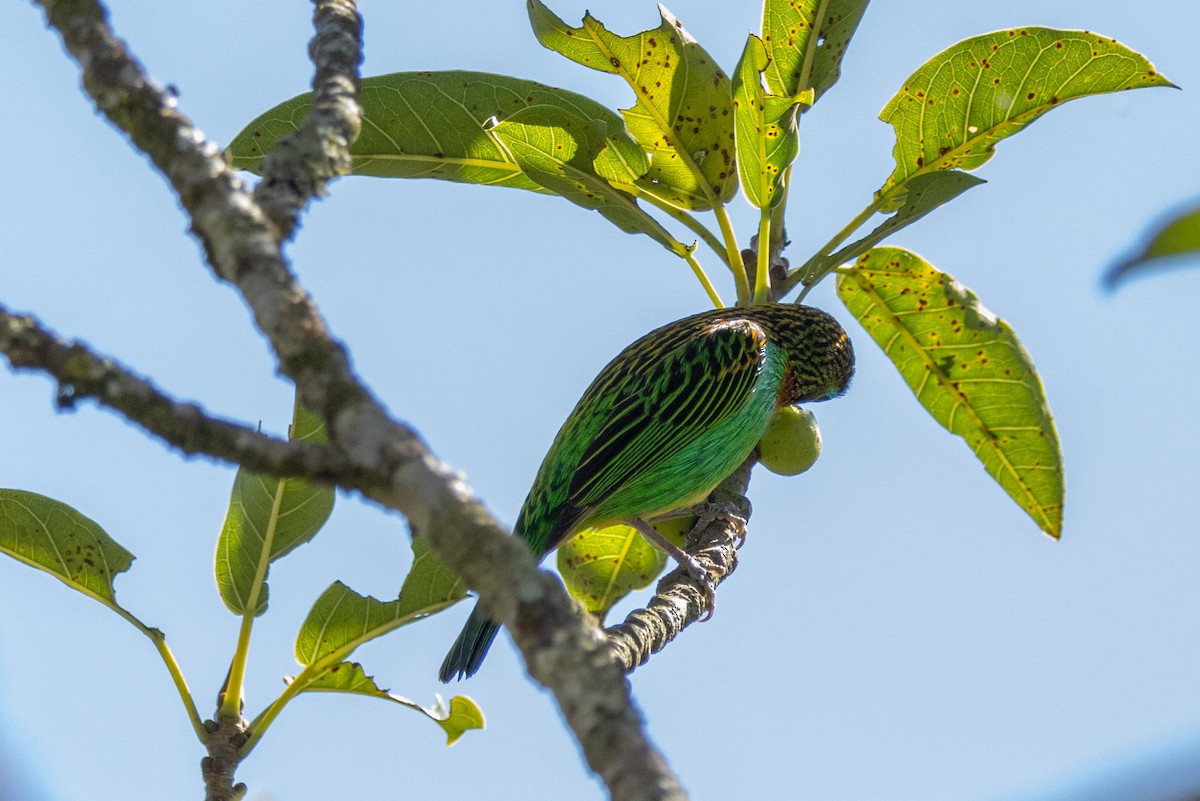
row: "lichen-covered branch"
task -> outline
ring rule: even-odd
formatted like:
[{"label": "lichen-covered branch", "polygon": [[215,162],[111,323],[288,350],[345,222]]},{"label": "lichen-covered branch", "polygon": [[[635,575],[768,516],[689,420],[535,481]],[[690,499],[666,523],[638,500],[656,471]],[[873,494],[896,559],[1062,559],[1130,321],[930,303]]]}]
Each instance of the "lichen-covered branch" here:
[{"label": "lichen-covered branch", "polygon": [[[324,184],[314,176],[337,173],[348,158],[346,147],[358,120],[353,94],[356,76],[347,83],[344,64],[358,64],[357,31],[352,55],[341,33],[318,34],[313,47],[322,118],[297,135],[318,137],[321,142],[297,145],[298,153],[327,153],[329,170],[313,170],[311,163],[289,165],[286,153],[271,170],[282,186],[262,190],[269,213],[225,163],[219,151],[176,107],[174,99],[152,82],[109,27],[104,10],[96,0],[36,0],[82,69],[84,88],[99,109],[144,152],[172,185],[217,277],[234,285],[248,304],[258,328],[270,339],[280,370],[295,382],[303,404],[326,420],[331,445],[353,465],[358,487],[369,497],[406,515],[416,533],[426,537],[446,563],[478,591],[493,613],[512,630],[533,676],[554,693],[593,770],[603,778],[613,799],[684,799],[679,783],[646,738],[619,668],[607,657],[555,578],[537,571],[529,550],[488,514],[459,475],[437,460],[413,430],[391,419],[351,369],[344,347],[330,334],[315,305],[290,272],[279,248],[301,208]],[[332,31],[358,19],[349,1],[320,3],[316,17],[320,26],[327,8]]]},{"label": "lichen-covered branch", "polygon": [[359,83],[358,67],[361,62],[361,41],[362,21],[352,0],[317,0],[313,20],[316,33],[308,48],[316,69],[313,80],[314,102],[311,114],[296,134],[278,142],[263,164],[262,179],[254,190],[255,198],[287,239],[294,231],[297,219],[309,200],[324,193],[326,182],[351,170],[349,145],[357,138],[361,123],[361,108],[357,98]]},{"label": "lichen-covered branch", "polygon": [[57,382],[56,403],[62,409],[72,409],[80,400],[91,399],[117,411],[152,434],[189,455],[205,454],[263,472],[301,476],[320,481],[347,480],[354,475],[354,466],[331,447],[271,437],[252,428],[209,416],[198,405],[177,401],[115,361],[96,354],[80,341],[65,341],[46,329],[33,316],[13,314],[0,304],[0,352],[5,354],[14,369],[37,370],[50,376]]},{"label": "lichen-covered branch", "polygon": [[[609,655],[627,672],[631,672],[665,647],[689,625],[701,619],[705,612],[704,594],[683,569],[676,569],[661,579],[651,600],[644,608],[631,612],[624,621],[605,630]],[[715,579],[718,584],[737,567],[738,530],[727,515],[732,515],[748,522],[751,509],[746,493],[755,458],[751,456],[709,496],[708,503],[723,513],[691,533],[686,548]]]}]

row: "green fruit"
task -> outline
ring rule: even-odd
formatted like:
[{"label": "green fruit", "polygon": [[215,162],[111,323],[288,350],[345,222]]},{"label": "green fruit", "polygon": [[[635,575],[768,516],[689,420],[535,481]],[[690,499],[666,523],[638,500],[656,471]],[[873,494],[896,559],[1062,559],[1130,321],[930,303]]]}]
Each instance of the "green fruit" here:
[{"label": "green fruit", "polygon": [[822,438],[813,414],[797,406],[787,406],[776,410],[770,419],[759,444],[759,462],[771,472],[781,475],[795,475],[805,472],[816,462],[822,447]]}]

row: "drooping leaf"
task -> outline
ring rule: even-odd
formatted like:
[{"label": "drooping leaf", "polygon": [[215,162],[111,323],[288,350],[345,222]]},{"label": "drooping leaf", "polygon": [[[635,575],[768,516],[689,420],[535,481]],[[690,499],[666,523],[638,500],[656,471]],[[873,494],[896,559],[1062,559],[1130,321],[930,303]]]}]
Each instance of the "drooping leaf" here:
[{"label": "drooping leaf", "polygon": [[838,296],[895,365],[919,401],[943,427],[965,440],[993,478],[1033,519],[1044,532],[1056,538],[1061,535],[1064,488],[1061,449],[1041,382],[1030,358],[1007,323],[987,310],[970,290],[907,250],[879,247],[862,256],[853,267],[838,271]]},{"label": "drooping leaf", "polygon": [[646,587],[660,574],[666,564],[667,556],[647,542],[636,529],[624,524],[598,529],[585,529],[557,548],[557,563],[558,569],[569,592],[602,620],[609,609],[632,591]]},{"label": "drooping leaf", "polygon": [[448,710],[441,696],[435,696],[435,703],[428,707],[380,688],[373,677],[367,675],[361,664],[354,662],[339,662],[323,670],[319,675],[307,682],[302,692],[335,692],[362,695],[392,702],[421,713],[440,726],[446,734],[448,747],[455,744],[466,731],[486,728],[483,712],[470,696],[456,696],[451,698]]},{"label": "drooping leaf", "polygon": [[897,139],[894,154],[897,166],[881,192],[920,174],[940,170],[977,168],[990,159],[999,140],[1018,132],[1046,112],[1067,101],[1086,96],[1143,87],[1172,85],[1147,59],[1114,40],[1094,33],[1030,27],[995,32],[962,41],[935,56],[917,70],[883,109],[879,117],[894,127]]},{"label": "drooping leaf", "polygon": [[[520,110],[540,108],[553,110],[599,124],[613,146],[601,152],[597,169],[603,174],[632,170],[631,181],[640,176],[638,156],[642,151],[626,133],[619,115],[582,95],[523,79],[470,71],[406,72],[363,78],[360,95],[364,118],[360,137],[351,145],[352,173],[382,177],[429,178],[545,191],[525,175],[488,129]],[[234,138],[228,149],[234,166],[255,172],[276,141],[295,132],[312,109],[311,92],[290,99],[259,116]]]},{"label": "drooping leaf", "polygon": [[636,106],[621,110],[630,133],[651,155],[650,169],[637,185],[667,203],[683,209],[707,209],[731,199],[737,190],[733,116],[729,80],[710,55],[685,31],[681,23],[660,5],[661,25],[630,37],[616,36],[588,13],[579,28],[570,27],[539,0],[526,0],[533,31],[541,44],[585,66],[621,76],[636,94]]},{"label": "drooping leaf", "polygon": [[48,573],[72,588],[114,609],[118,608],[113,582],[117,575],[129,569],[135,557],[106,533],[97,523],[66,504],[36,493],[13,489],[0,489],[0,551],[24,563]]},{"label": "drooping leaf", "polygon": [[1170,263],[1181,262],[1188,257],[1194,258],[1200,255],[1200,207],[1171,216],[1164,222],[1160,222],[1153,232],[1134,254],[1113,265],[1105,277],[1105,283],[1111,289],[1127,278]]},{"label": "drooping leaf", "polygon": [[[595,210],[625,232],[646,234],[676,255],[683,255],[688,250],[637,204],[635,197],[614,187],[610,180],[630,185],[649,168],[645,154],[635,145],[623,150],[609,139],[608,132],[594,121],[547,106],[519,110],[490,131],[504,147],[526,176],[542,187],[586,208]],[[600,153],[607,146],[611,155],[601,162]],[[598,168],[604,168],[608,175],[600,175]]]},{"label": "drooping leaf", "polygon": [[[868,0],[765,0],[763,15],[763,40],[770,63],[764,75],[769,92],[782,97],[794,96],[807,89],[814,90],[813,103],[838,80],[840,73],[840,64],[850,41],[867,7]],[[818,28],[819,32],[808,76],[803,74],[813,30]],[[819,18],[822,5],[826,8],[823,19]]]},{"label": "drooping leaf", "polygon": [[[234,481],[229,508],[218,541],[215,562],[215,575],[222,599],[232,613],[242,614],[251,609],[258,616],[266,610],[268,602],[267,573],[271,563],[314,538],[331,514],[335,496],[333,488],[293,478],[282,479],[239,468]],[[321,419],[296,404],[290,434],[290,439],[321,443],[327,439]]]},{"label": "drooping leaf", "polygon": [[[902,190],[897,192],[899,207],[869,234],[828,256],[815,256],[795,272],[795,276],[803,279],[804,283],[810,284],[819,279],[836,267],[857,257],[877,245],[897,231],[919,220],[932,211],[968,190],[986,181],[958,170],[920,174],[906,182]],[[789,284],[788,289],[795,284],[794,278]]]},{"label": "drooping leaf", "polygon": [[[734,73],[733,92],[736,127],[737,161],[742,188],[750,203],[760,209],[772,207],[783,198],[782,187],[787,168],[791,165],[800,149],[796,121],[799,104],[793,96],[782,97],[766,93],[761,76],[769,61],[763,42],[751,34]],[[810,91],[805,102],[812,102]]]},{"label": "drooping leaf", "polygon": [[462,585],[456,584],[440,598],[430,599],[427,594],[433,585],[425,581],[419,591],[408,593],[402,591],[395,601],[383,601],[359,594],[340,582],[334,582],[316,601],[298,632],[295,648],[296,660],[306,667],[322,669],[345,659],[362,644],[450,606],[466,595],[453,588]]}]

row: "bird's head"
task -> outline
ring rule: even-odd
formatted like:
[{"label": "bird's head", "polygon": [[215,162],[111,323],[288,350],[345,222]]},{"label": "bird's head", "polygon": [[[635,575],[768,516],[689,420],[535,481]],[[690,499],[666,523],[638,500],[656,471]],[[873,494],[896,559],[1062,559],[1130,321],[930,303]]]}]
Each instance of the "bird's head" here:
[{"label": "bird's head", "polygon": [[849,386],[854,372],[854,357],[852,345],[844,329],[832,316],[816,308],[791,304],[780,304],[762,307],[765,311],[770,310],[770,319],[765,322],[774,341],[783,348],[787,355],[787,366],[777,402],[781,406],[799,403],[829,400],[845,393]]}]

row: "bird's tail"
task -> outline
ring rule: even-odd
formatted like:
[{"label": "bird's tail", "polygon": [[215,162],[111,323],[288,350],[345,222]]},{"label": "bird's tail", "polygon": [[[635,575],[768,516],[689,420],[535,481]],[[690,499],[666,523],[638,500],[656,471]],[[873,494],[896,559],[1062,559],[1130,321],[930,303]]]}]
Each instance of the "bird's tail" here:
[{"label": "bird's tail", "polygon": [[438,677],[444,684],[456,678],[468,678],[477,672],[487,652],[499,631],[500,624],[486,617],[477,603],[464,627],[442,664]]}]

